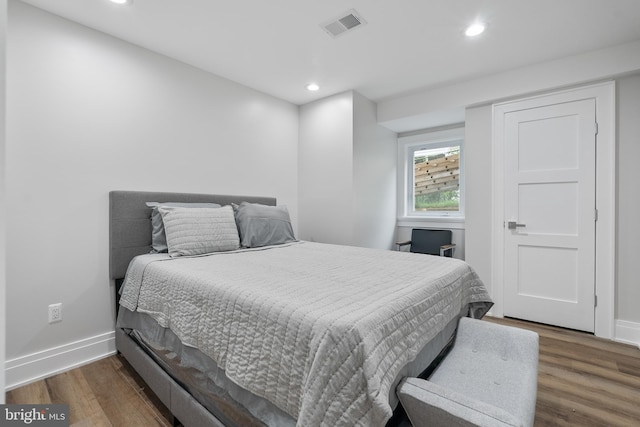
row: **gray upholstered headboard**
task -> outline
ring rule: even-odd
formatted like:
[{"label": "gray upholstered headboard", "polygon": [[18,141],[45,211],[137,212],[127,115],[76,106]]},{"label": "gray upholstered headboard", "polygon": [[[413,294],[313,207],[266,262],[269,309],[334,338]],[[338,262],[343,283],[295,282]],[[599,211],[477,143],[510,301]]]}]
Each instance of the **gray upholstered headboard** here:
[{"label": "gray upholstered headboard", "polygon": [[268,205],[276,205],[276,199],[272,197],[220,195],[160,192],[129,191],[110,191],[109,196],[109,233],[110,247],[109,254],[110,275],[111,279],[123,279],[130,262],[135,256],[151,252],[151,209],[146,206],[146,202],[204,202],[217,203],[224,206],[233,203],[239,204],[243,201]]}]

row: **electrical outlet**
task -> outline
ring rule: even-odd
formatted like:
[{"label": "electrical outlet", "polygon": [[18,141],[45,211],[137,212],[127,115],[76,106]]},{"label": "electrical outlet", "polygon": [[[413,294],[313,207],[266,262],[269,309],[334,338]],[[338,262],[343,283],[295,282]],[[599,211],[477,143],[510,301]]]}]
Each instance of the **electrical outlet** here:
[{"label": "electrical outlet", "polygon": [[61,322],[62,318],[62,303],[56,303],[58,304],[53,304],[49,305],[49,312],[48,310],[49,316],[49,323]]}]

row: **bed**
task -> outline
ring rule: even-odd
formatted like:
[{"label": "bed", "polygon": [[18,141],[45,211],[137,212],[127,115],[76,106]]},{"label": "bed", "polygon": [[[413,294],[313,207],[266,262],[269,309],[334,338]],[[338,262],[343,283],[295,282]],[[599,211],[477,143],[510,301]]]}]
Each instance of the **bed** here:
[{"label": "bed", "polygon": [[[185,426],[385,426],[398,404],[394,389],[403,377],[421,375],[447,346],[460,316],[482,317],[493,303],[475,272],[462,261],[433,256],[297,241],[286,221],[288,216],[273,198],[177,193],[114,191],[110,193],[110,272],[117,289],[116,347],[178,420]],[[169,253],[155,253],[158,216],[164,221]]]}]

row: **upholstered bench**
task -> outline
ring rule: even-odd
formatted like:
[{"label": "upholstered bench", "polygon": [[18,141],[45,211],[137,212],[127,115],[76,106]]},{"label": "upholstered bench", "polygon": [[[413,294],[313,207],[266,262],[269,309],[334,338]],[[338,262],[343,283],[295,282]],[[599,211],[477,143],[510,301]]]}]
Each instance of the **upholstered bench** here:
[{"label": "upholstered bench", "polygon": [[429,426],[532,426],[534,421],[537,390],[538,352],[538,335],[531,331],[463,317],[458,324],[458,331],[452,348],[428,379],[407,378],[398,385],[397,394],[414,427]]}]

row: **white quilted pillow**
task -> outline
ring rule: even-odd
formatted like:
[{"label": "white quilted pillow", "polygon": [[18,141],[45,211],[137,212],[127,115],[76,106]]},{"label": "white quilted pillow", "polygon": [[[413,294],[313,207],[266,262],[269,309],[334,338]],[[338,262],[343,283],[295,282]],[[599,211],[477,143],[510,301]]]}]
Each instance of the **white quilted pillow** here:
[{"label": "white quilted pillow", "polygon": [[198,255],[216,252],[235,250],[239,248],[239,237],[232,207],[228,206],[217,208],[188,208],[160,206],[158,209],[162,217],[166,233],[169,255],[173,257]]}]

